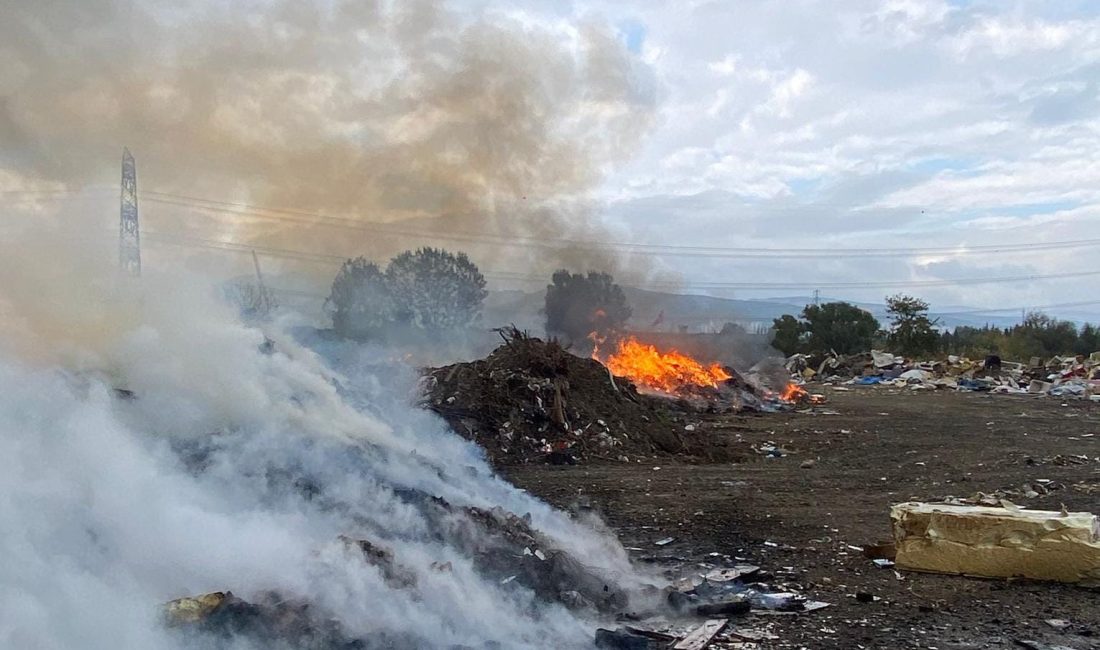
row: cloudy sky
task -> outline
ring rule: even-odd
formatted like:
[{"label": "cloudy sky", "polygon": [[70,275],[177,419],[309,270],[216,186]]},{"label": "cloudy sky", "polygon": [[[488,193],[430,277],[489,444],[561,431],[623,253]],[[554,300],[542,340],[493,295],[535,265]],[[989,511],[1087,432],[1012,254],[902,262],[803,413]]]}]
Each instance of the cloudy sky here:
[{"label": "cloudy sky", "polygon": [[[1100,77],[1100,5],[1089,2],[954,2],[893,0],[881,2],[695,2],[683,10],[654,5],[632,12],[619,26],[632,49],[655,69],[660,88],[659,121],[641,154],[611,177],[604,187],[611,213],[638,238],[649,242],[749,248],[944,249],[957,252],[856,258],[840,251],[826,258],[729,260],[684,258],[671,263],[707,271],[693,277],[719,282],[867,282],[914,282],[1096,272],[1096,246],[977,254],[970,248],[1093,239],[1100,236],[1100,116],[1097,83]],[[1095,299],[1096,276],[1026,282],[906,288],[940,305],[1031,306]],[[880,289],[822,289],[822,294],[873,300],[885,292]],[[793,293],[763,290],[750,295]]]},{"label": "cloudy sky", "polygon": [[[633,254],[622,273],[687,290],[747,298],[811,294],[873,302],[899,290],[925,297],[937,308],[1020,308],[1097,301],[1100,208],[1100,4],[1086,1],[794,0],[782,2],[506,2],[409,3],[387,13],[386,3],[313,2],[322,14],[333,6],[362,6],[322,20],[298,3],[250,2],[243,11],[161,8],[119,12],[120,3],[0,0],[26,41],[0,50],[20,63],[0,74],[0,150],[0,189],[106,187],[117,172],[73,173],[118,156],[106,143],[130,142],[155,190],[353,216],[368,210],[386,221],[433,216],[432,209],[501,213],[528,210],[528,188],[543,201],[524,222],[531,237],[598,238],[615,255]],[[523,100],[488,117],[477,137],[424,138],[425,124],[463,124],[516,94]],[[143,109],[109,120],[93,113],[121,92],[140,92]],[[318,251],[331,243],[323,237],[265,235],[268,245]],[[199,138],[176,125],[186,122],[224,129],[215,137]],[[120,29],[128,46],[125,58],[102,54]],[[66,30],[76,30],[86,47],[55,50]],[[215,57],[231,69],[208,78],[194,72]],[[107,79],[93,91],[68,92],[74,78]],[[390,79],[427,67],[437,76],[396,85]],[[85,13],[93,5],[127,16],[126,24]],[[314,151],[305,159],[297,152],[319,138],[340,148]],[[315,172],[331,159],[346,160],[348,173]],[[1100,312],[1098,304],[1051,308],[1054,313]],[[310,182],[302,187],[270,176],[288,170]],[[385,128],[365,134],[357,109]],[[224,225],[211,239],[242,237],[242,230]],[[514,235],[498,217],[483,232]],[[283,80],[293,73],[311,82],[289,90]],[[273,78],[293,102],[272,101]],[[213,120],[194,120],[199,106],[208,106]],[[346,188],[370,185],[402,188],[353,192]],[[307,56],[281,56],[290,42]],[[388,25],[384,39],[370,31],[375,23]],[[499,270],[518,277],[514,258]],[[417,107],[421,90],[435,111]],[[471,71],[469,88],[451,81]],[[515,111],[534,116],[515,127]],[[44,51],[49,61],[29,75]],[[359,102],[334,101],[346,91]],[[515,87],[524,74],[539,81]],[[426,173],[424,151],[436,157]],[[223,45],[202,43],[212,32]],[[230,114],[238,131],[224,128]]]}]

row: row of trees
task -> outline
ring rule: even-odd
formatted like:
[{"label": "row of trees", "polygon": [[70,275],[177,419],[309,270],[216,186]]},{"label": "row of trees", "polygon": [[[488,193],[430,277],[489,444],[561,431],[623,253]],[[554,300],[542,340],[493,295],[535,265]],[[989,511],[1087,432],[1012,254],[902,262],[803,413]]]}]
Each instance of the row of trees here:
[{"label": "row of trees", "polygon": [[1021,324],[1009,328],[981,327],[959,327],[950,332],[944,332],[940,338],[940,348],[944,353],[975,356],[985,349],[1008,358],[1026,360],[1035,356],[1045,359],[1055,355],[1076,354],[1087,355],[1100,350],[1100,328],[1088,323],[1078,328],[1074,323],[1056,319],[1042,313],[1035,312],[1026,315]]},{"label": "row of trees", "polygon": [[330,295],[325,304],[336,332],[345,337],[362,339],[380,336],[387,327],[399,325],[430,332],[468,327],[479,318],[483,302],[487,295],[485,278],[464,253],[453,254],[442,249],[422,248],[415,251],[406,251],[393,258],[384,270],[373,262],[361,257],[345,261],[334,279]]},{"label": "row of trees", "polygon": [[[788,314],[774,320],[774,347],[785,353],[834,351],[849,355],[879,346],[910,357],[944,353],[979,357],[990,353],[1020,359],[1070,353],[1087,354],[1100,349],[1100,330],[1089,323],[1079,329],[1074,324],[1039,313],[1028,314],[1023,323],[1010,328],[964,327],[941,331],[936,320],[929,318],[927,301],[901,294],[885,298],[890,321],[884,329],[871,313],[845,301],[806,306],[798,317]],[[452,253],[441,249],[423,248],[395,256],[384,269],[362,257],[346,260],[335,278],[326,306],[336,332],[348,338],[373,338],[395,325],[427,332],[438,332],[469,327],[478,321],[487,294],[485,277],[464,253]],[[561,270],[553,274],[545,292],[544,314],[547,333],[580,344],[593,335],[600,338],[624,327],[632,312],[623,290],[608,273],[579,274]],[[255,311],[268,308],[273,296],[242,292],[237,301]]]},{"label": "row of trees", "polygon": [[1059,320],[1038,312],[1028,314],[1022,323],[1010,328],[982,327],[961,327],[940,331],[937,320],[929,318],[927,302],[910,296],[896,295],[885,299],[890,321],[884,329],[871,313],[849,303],[837,302],[806,306],[798,317],[785,315],[773,321],[775,347],[786,354],[833,351],[844,355],[863,352],[877,346],[910,357],[938,354],[957,354],[975,357],[996,354],[1015,359],[1027,359],[1034,356],[1045,357],[1069,353],[1089,354],[1100,349],[1100,330],[1089,323],[1078,329],[1072,322]]},{"label": "row of trees", "polygon": [[[343,337],[360,339],[377,338],[394,325],[428,332],[439,332],[469,327],[478,321],[487,295],[485,278],[474,263],[463,253],[453,253],[440,249],[422,248],[395,256],[384,269],[362,257],[347,260],[335,277],[326,305],[334,330]],[[576,274],[561,270],[554,273],[546,290],[544,311],[547,333],[574,341],[583,341],[594,332],[600,337],[623,326],[632,313],[622,289],[608,273]]]},{"label": "row of trees", "polygon": [[798,318],[788,315],[775,319],[773,325],[775,335],[772,345],[786,354],[832,350],[842,354],[852,354],[869,350],[877,341],[885,340],[892,349],[904,354],[914,355],[932,350],[938,337],[934,322],[927,317],[928,304],[916,298],[900,295],[887,298],[887,308],[893,319],[889,331],[883,331],[878,321],[870,312],[846,302],[832,302],[819,305],[807,305]]}]

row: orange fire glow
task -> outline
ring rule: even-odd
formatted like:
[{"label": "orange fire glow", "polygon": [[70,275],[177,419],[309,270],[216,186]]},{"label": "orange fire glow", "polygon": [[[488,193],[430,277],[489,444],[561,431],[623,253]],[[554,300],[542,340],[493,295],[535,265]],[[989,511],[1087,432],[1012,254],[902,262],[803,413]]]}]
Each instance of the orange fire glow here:
[{"label": "orange fire glow", "polygon": [[798,385],[790,382],[780,396],[782,400],[788,402],[797,402],[808,398],[809,394],[805,389]]},{"label": "orange fire glow", "polygon": [[676,395],[691,387],[718,387],[720,382],[732,377],[718,363],[705,366],[691,357],[674,350],[660,352],[652,345],[642,343],[633,337],[618,341],[616,351],[603,360],[598,350],[592,356],[601,361],[617,376],[628,378],[640,387]]}]

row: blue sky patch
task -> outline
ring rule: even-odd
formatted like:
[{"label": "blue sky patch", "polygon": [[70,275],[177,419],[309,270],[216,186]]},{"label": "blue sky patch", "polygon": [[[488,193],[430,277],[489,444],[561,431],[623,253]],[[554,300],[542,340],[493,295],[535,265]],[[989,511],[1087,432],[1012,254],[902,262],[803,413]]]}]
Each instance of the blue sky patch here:
[{"label": "blue sky patch", "polygon": [[647,29],[644,24],[633,20],[621,22],[618,27],[620,35],[628,50],[636,54],[640,53],[647,34]]}]

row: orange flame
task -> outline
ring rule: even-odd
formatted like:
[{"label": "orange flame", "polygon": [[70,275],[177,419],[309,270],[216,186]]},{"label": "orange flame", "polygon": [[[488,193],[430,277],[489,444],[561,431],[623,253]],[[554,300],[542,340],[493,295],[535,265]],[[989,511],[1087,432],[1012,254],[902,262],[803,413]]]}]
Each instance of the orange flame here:
[{"label": "orange flame", "polygon": [[[718,387],[720,382],[732,377],[718,363],[705,366],[694,359],[675,350],[660,352],[652,345],[640,343],[634,336],[619,341],[615,352],[602,361],[616,376],[625,377],[641,387],[676,395],[691,387]],[[600,361],[598,350],[592,356]]]},{"label": "orange flame", "polygon": [[802,387],[793,383],[789,383],[779,398],[786,402],[796,402],[810,398],[809,393]]}]

